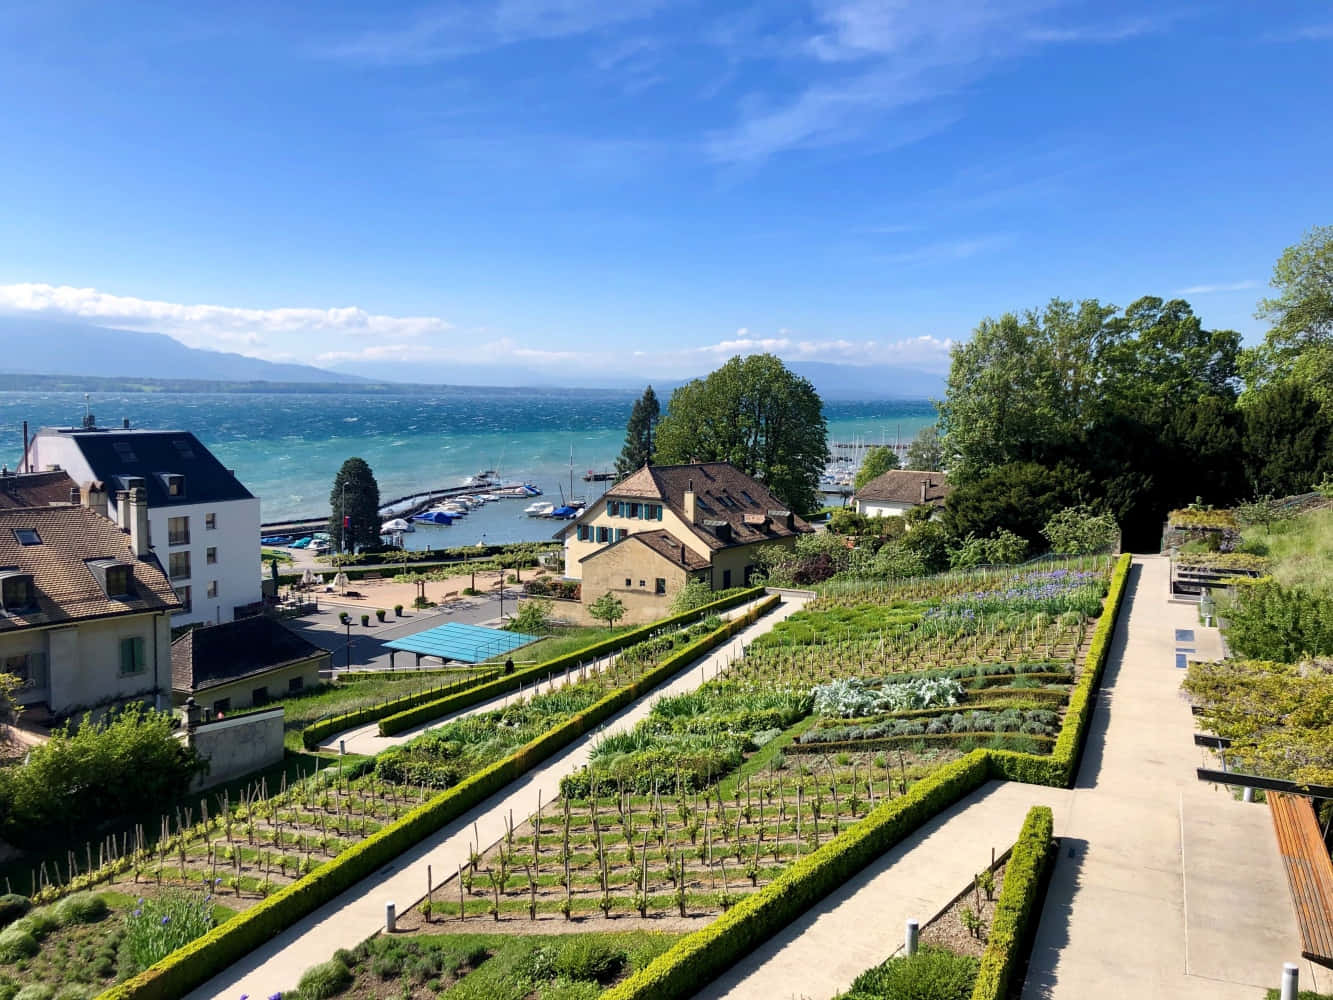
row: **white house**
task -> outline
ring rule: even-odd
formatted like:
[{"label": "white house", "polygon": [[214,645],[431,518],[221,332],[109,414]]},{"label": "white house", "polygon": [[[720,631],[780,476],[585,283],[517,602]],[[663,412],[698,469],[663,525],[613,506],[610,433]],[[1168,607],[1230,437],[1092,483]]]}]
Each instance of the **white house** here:
[{"label": "white house", "polygon": [[164,708],[170,704],[172,669],[170,640],[171,614],[179,605],[172,588],[147,544],[147,512],[142,493],[136,493],[137,500],[124,503],[125,524],[117,525],[92,509],[71,502],[0,510],[0,671],[19,677],[18,701],[35,717],[60,717],[140,699]]},{"label": "white house", "polygon": [[853,499],[856,513],[868,516],[902,516],[917,506],[930,506],[933,512],[942,508],[951,489],[947,476],[942,472],[895,469],[887,471],[866,484],[854,494]]},{"label": "white house", "polygon": [[116,521],[131,489],[144,489],[147,498],[149,545],[171,581],[182,605],[171,620],[173,626],[205,622],[224,622],[246,614],[261,601],[260,503],[190,431],[150,430],[98,427],[90,417],[81,428],[44,428],[34,435],[25,454],[25,471],[64,470],[83,491],[85,503]]}]

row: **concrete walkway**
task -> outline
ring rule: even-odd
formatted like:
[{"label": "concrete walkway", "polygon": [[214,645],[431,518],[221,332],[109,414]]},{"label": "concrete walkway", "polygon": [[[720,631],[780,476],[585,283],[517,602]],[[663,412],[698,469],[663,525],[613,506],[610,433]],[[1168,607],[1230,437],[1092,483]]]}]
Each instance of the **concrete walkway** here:
[{"label": "concrete walkway", "polygon": [[[1190,659],[1214,659],[1223,654],[1219,632],[1199,626],[1197,606],[1168,602],[1168,562],[1160,557],[1136,558],[1128,595],[1130,607],[1117,632],[1070,810],[1056,815],[1062,847],[1042,914],[1023,997],[1033,1000],[1095,996],[1112,987],[1123,996],[1252,1000],[1279,983],[1283,961],[1301,962],[1301,988],[1329,987],[1329,973],[1301,960],[1293,907],[1267,805],[1241,803],[1227,790],[1199,782],[1194,771],[1210,757],[1192,744],[1195,721],[1179,687],[1184,671],[1175,667],[1176,650],[1191,649]],[[1176,629],[1193,629],[1195,639],[1177,638]]]},{"label": "concrete walkway", "polygon": [[549,803],[558,796],[559,780],[587,763],[592,745],[604,734],[627,730],[644,717],[659,698],[692,691],[717,670],[741,655],[743,647],[803,606],[804,600],[784,597],[784,603],[705,658],[690,665],[657,690],[616,715],[599,732],[585,736],[481,804],[235,964],[189,995],[190,1000],[236,1000],[243,995],[263,998],[295,986],[306,968],[328,959],[337,948],[352,948],[383,927],[385,902],[394,901],[403,911],[426,895],[426,866],[431,864],[437,883],[466,862],[475,822],[483,845],[491,845],[504,835],[504,820],[511,812],[516,820],[535,811],[539,797]]},{"label": "concrete walkway", "polygon": [[855,976],[886,959],[902,945],[905,921],[916,918],[923,924],[969,884],[974,875],[990,863],[992,846],[997,855],[1012,845],[1030,806],[1044,803],[1058,810],[1067,809],[1070,791],[1003,782],[989,782],[934,819],[746,957],[695,995],[698,1000],[788,1000],[792,998],[829,998],[848,987]]},{"label": "concrete walkway", "polygon": [[[906,918],[925,920],[943,908],[989,859],[990,848],[1011,845],[1029,805],[1051,805],[1062,847],[1042,914],[1024,997],[1036,1000],[1122,995],[1157,998],[1258,998],[1260,987],[1276,986],[1283,962],[1299,960],[1299,939],[1266,805],[1245,805],[1194,777],[1204,753],[1192,745],[1193,718],[1179,688],[1183,672],[1174,666],[1178,647],[1197,660],[1221,656],[1219,633],[1198,626],[1196,606],[1167,602],[1167,561],[1152,557],[1136,559],[1075,790],[992,782],[942,814],[696,995],[701,999],[772,1000],[795,997],[828,998],[899,948]],[[1302,988],[1315,988],[1314,967],[1302,962]],[[1194,629],[1194,639],[1177,642],[1175,629]],[[1323,969],[1317,986],[1329,985]]]},{"label": "concrete walkway", "polygon": [[[335,734],[320,744],[320,750],[337,751],[341,748],[347,753],[373,755],[393,746],[404,744],[425,732],[457,719],[502,708],[517,697],[531,693],[531,686],[522,692],[510,692],[454,713],[441,716],[392,736],[380,736],[378,720]],[[748,612],[753,605],[765,597],[761,597],[755,600],[724,611],[719,617],[729,620]],[[616,654],[609,654],[596,660],[596,669],[605,670],[616,661]],[[558,685],[563,675],[556,675],[555,680]]]}]

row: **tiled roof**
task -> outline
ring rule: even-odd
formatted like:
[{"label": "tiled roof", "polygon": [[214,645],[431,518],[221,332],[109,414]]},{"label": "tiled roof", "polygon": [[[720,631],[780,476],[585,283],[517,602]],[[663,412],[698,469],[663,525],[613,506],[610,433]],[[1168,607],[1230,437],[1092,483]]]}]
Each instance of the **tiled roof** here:
[{"label": "tiled roof", "polygon": [[[68,505],[0,510],[0,569],[32,574],[36,595],[36,610],[11,614],[0,611],[0,632],[77,620],[179,608],[179,602],[156,559],[138,560],[131,554],[130,537],[113,522],[83,506]],[[89,560],[114,559],[132,566],[133,595],[127,599],[109,597],[88,565]],[[40,544],[22,544],[16,531],[36,531]]]},{"label": "tiled roof", "polygon": [[696,507],[693,531],[713,550],[803,534],[813,530],[802,518],[789,513],[780,501],[755,479],[725,461],[665,466],[645,466],[613,485],[597,503],[620,498],[660,500],[688,524],[684,504],[685,493],[693,487]]},{"label": "tiled roof", "polygon": [[44,507],[56,503],[70,503],[70,489],[77,486],[65,471],[53,471],[6,475],[0,476],[0,509]]},{"label": "tiled roof", "polygon": [[707,569],[710,565],[709,560],[695,552],[666,530],[659,529],[654,531],[639,532],[629,535],[617,542],[599,549],[589,555],[582,558],[580,562],[592,560],[618,546],[634,542],[642,543],[653,551],[674,564],[688,571],[697,571]]},{"label": "tiled roof", "polygon": [[329,656],[328,652],[274,620],[263,616],[255,616],[215,625],[206,625],[193,629],[174,642],[171,647],[173,691],[194,692],[265,673],[319,656]]},{"label": "tiled roof", "polygon": [[854,494],[854,499],[862,501],[880,501],[916,505],[922,505],[922,483],[926,483],[925,503],[936,506],[940,506],[951,491],[947,476],[943,472],[895,469],[887,471],[869,482]]},{"label": "tiled roof", "polygon": [[[123,478],[128,475],[143,478],[150,508],[178,505],[249,499],[254,497],[227,468],[190,432],[175,430],[42,429],[38,434],[43,437],[60,436],[73,438],[97,479],[102,480],[111,495],[124,488]],[[166,473],[184,475],[185,493],[179,497],[170,495],[163,477]]]}]

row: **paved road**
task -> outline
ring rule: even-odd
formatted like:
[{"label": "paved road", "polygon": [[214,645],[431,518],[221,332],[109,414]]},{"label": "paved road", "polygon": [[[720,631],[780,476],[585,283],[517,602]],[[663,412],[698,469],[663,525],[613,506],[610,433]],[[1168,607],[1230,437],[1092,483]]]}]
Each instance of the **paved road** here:
[{"label": "paved road", "polygon": [[293,987],[307,968],[328,958],[338,947],[353,948],[383,926],[385,902],[394,900],[403,911],[425,896],[426,865],[431,864],[438,880],[466,861],[475,821],[483,844],[489,845],[502,838],[507,815],[526,816],[535,810],[539,794],[546,803],[557,798],[560,778],[579,769],[588,759],[591,747],[604,733],[624,731],[644,717],[659,697],[692,691],[717,668],[740,656],[744,646],[804,605],[801,598],[790,599],[705,658],[686,667],[655,692],[614,716],[599,733],[589,734],[395,860],[390,865],[361,882],[190,994],[188,1000],[235,1000],[244,994],[260,998]]},{"label": "paved road", "polygon": [[[1193,718],[1178,688],[1183,672],[1174,667],[1176,648],[1193,649],[1195,659],[1220,656],[1218,632],[1198,626],[1196,607],[1167,602],[1167,561],[1152,557],[1136,559],[1124,615],[1118,626],[1076,789],[1064,790],[1010,783],[987,785],[923,828],[696,996],[734,1000],[779,1000],[790,997],[826,998],[849,986],[853,976],[896,951],[906,918],[928,919],[965,887],[991,849],[1012,843],[1028,805],[1051,804],[1062,846],[1040,923],[1024,1000],[1121,996],[1161,998],[1257,998],[1259,987],[1276,986],[1283,962],[1299,960],[1299,940],[1266,806],[1235,802],[1228,792],[1200,784],[1194,774],[1202,753],[1192,745]],[[1302,987],[1313,988],[1315,967],[1302,963]],[[1194,641],[1176,643],[1176,628],[1194,628]]]}]

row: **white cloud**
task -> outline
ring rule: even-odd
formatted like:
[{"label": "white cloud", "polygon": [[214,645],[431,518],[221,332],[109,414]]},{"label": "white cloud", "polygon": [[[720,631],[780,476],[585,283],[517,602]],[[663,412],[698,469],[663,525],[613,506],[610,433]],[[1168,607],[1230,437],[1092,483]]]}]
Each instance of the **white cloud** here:
[{"label": "white cloud", "polygon": [[[446,333],[452,325],[437,316],[381,316],[354,306],[322,309],[297,307],[265,309],[203,304],[183,304],[118,295],[93,289],[37,283],[0,285],[0,308],[55,316],[76,317],[106,326],[170,333],[191,346],[235,345],[243,349],[260,347],[276,336],[341,334],[378,337],[409,338]],[[242,350],[259,356],[272,357],[272,353]]]},{"label": "white cloud", "polygon": [[655,12],[663,0],[620,0],[616,3],[604,3],[599,0],[502,0],[498,3],[447,3],[433,6],[400,23],[373,27],[345,40],[327,46],[322,53],[332,58],[389,65],[424,65],[525,41],[562,39],[645,18]]},{"label": "white cloud", "polygon": [[715,159],[726,162],[757,162],[782,151],[851,141],[876,128],[893,146],[916,141],[949,126],[958,116],[933,106],[957,95],[1004,63],[1047,44],[1111,43],[1166,29],[1178,16],[1165,14],[1081,25],[1051,26],[1043,22],[1050,11],[1063,5],[1061,0],[935,0],[917,4],[906,0],[815,0],[813,17],[818,27],[787,54],[788,60],[806,61],[792,74],[807,81],[795,92],[772,100],[752,93],[738,104],[738,121],[709,137],[706,148]]},{"label": "white cloud", "polygon": [[1197,284],[1176,290],[1173,294],[1180,295],[1197,295],[1241,291],[1260,287],[1260,281],[1248,279],[1236,282],[1226,283]]},{"label": "white cloud", "polygon": [[946,371],[954,340],[929,335],[893,340],[867,339],[863,340],[804,338],[793,335],[791,331],[781,330],[778,336],[757,336],[742,327],[733,337],[701,346],[670,352],[633,352],[639,367],[654,366],[677,373],[697,373],[700,362],[716,364],[733,356],[766,353],[776,354],[786,361],[813,361],[862,366],[880,364],[917,367],[933,371]]},{"label": "white cloud", "polygon": [[578,352],[552,351],[522,347],[511,339],[502,337],[491,341],[478,341],[474,339],[460,339],[447,342],[404,342],[368,345],[356,350],[335,350],[316,354],[314,361],[319,364],[330,364],[353,370],[357,361],[394,362],[448,362],[469,364],[511,361],[544,364],[554,364],[577,361],[581,357]]}]

